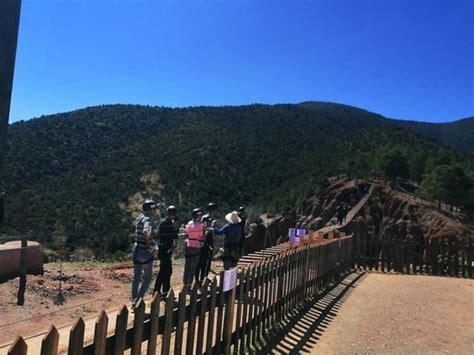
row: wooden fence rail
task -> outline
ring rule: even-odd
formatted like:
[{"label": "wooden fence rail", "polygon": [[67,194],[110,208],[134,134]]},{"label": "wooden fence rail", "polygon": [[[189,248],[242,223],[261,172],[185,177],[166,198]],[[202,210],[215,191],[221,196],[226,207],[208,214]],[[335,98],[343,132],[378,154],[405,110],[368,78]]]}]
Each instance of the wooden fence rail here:
[{"label": "wooden fence rail", "polygon": [[[472,277],[472,240],[468,238],[461,240],[430,240],[426,242],[402,241],[381,241],[369,236],[363,237],[346,236],[321,243],[305,245],[291,250],[285,250],[239,269],[235,288],[224,293],[224,271],[215,279],[205,281],[202,286],[183,287],[175,302],[174,291],[170,291],[165,301],[161,300],[155,295],[151,302],[149,314],[145,312],[145,303],[141,301],[135,311],[133,325],[128,327],[128,309],[124,306],[116,317],[114,334],[107,334],[108,317],[105,312],[101,313],[96,322],[94,337],[92,343],[84,344],[84,323],[82,319],[77,320],[70,332],[68,354],[123,354],[126,350],[132,354],[170,354],[244,354],[258,351],[293,313],[318,291],[322,290],[352,268],[356,267],[373,270]],[[58,354],[58,332],[53,326],[43,340],[41,355]],[[10,349],[9,354],[22,355],[27,353],[27,345],[20,336]]]},{"label": "wooden fence rail", "polygon": [[354,257],[355,265],[359,268],[384,272],[397,272],[407,274],[421,273],[431,275],[473,278],[473,272],[472,257],[474,249],[474,237],[453,238],[411,239],[400,239],[382,240],[369,234],[362,237],[353,237],[353,243]]}]

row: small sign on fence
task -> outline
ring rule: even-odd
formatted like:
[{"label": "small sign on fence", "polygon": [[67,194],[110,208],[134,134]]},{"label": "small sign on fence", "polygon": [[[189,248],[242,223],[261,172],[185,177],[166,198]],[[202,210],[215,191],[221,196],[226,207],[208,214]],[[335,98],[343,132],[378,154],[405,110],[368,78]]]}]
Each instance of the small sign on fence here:
[{"label": "small sign on fence", "polygon": [[299,244],[300,240],[299,236],[296,235],[296,229],[294,228],[289,228],[289,237],[290,247],[297,247]]},{"label": "small sign on fence", "polygon": [[235,288],[236,286],[237,272],[237,268],[232,268],[230,269],[225,271],[224,274],[223,291],[226,292]]}]

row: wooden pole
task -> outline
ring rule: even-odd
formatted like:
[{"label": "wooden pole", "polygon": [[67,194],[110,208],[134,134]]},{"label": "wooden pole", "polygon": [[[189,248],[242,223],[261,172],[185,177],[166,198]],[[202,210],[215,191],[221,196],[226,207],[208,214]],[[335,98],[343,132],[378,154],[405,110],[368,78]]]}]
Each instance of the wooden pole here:
[{"label": "wooden pole", "polygon": [[2,0],[0,3],[0,227],[4,223],[4,203],[5,199],[4,182],[4,165],[6,146],[6,141],[11,99],[13,80],[17,43],[21,2],[21,0]]},{"label": "wooden pole", "polygon": [[20,222],[20,229],[22,237],[21,242],[20,262],[19,275],[19,289],[17,297],[17,305],[24,305],[24,296],[26,288],[26,278],[27,246],[27,225],[28,203],[28,196],[25,192],[22,196],[22,210]]}]

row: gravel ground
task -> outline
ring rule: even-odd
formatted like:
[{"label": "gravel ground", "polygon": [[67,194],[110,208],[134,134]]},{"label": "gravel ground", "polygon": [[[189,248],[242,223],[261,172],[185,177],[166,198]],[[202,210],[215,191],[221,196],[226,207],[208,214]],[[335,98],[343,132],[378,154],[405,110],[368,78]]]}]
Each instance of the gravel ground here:
[{"label": "gravel ground", "polygon": [[355,287],[313,349],[311,354],[458,354],[474,354],[474,280],[425,276],[379,274],[370,273]]}]

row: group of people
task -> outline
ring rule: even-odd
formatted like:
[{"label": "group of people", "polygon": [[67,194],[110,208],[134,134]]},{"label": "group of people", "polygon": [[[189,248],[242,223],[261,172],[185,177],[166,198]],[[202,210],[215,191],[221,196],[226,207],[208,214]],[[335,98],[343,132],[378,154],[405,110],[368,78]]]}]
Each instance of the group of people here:
[{"label": "group of people", "polygon": [[142,206],[142,212],[137,219],[135,227],[135,238],[132,255],[134,267],[132,286],[132,307],[141,298],[143,298],[151,283],[153,268],[153,260],[158,259],[160,264],[154,287],[154,292],[158,292],[161,297],[165,297],[171,286],[170,282],[172,273],[172,254],[180,233],[185,236],[185,264],[183,276],[183,285],[191,285],[194,279],[200,285],[209,274],[214,254],[214,241],[219,236],[223,236],[223,253],[221,257],[225,270],[236,267],[239,259],[243,252],[247,215],[244,207],[240,207],[237,211],[230,212],[225,217],[227,223],[220,227],[217,221],[218,207],[216,203],[208,203],[206,215],[202,208],[195,208],[192,212],[192,219],[185,225],[180,226],[177,220],[178,209],[173,205],[167,206],[165,219],[158,220],[156,215],[157,203],[152,200],[146,200]]}]

